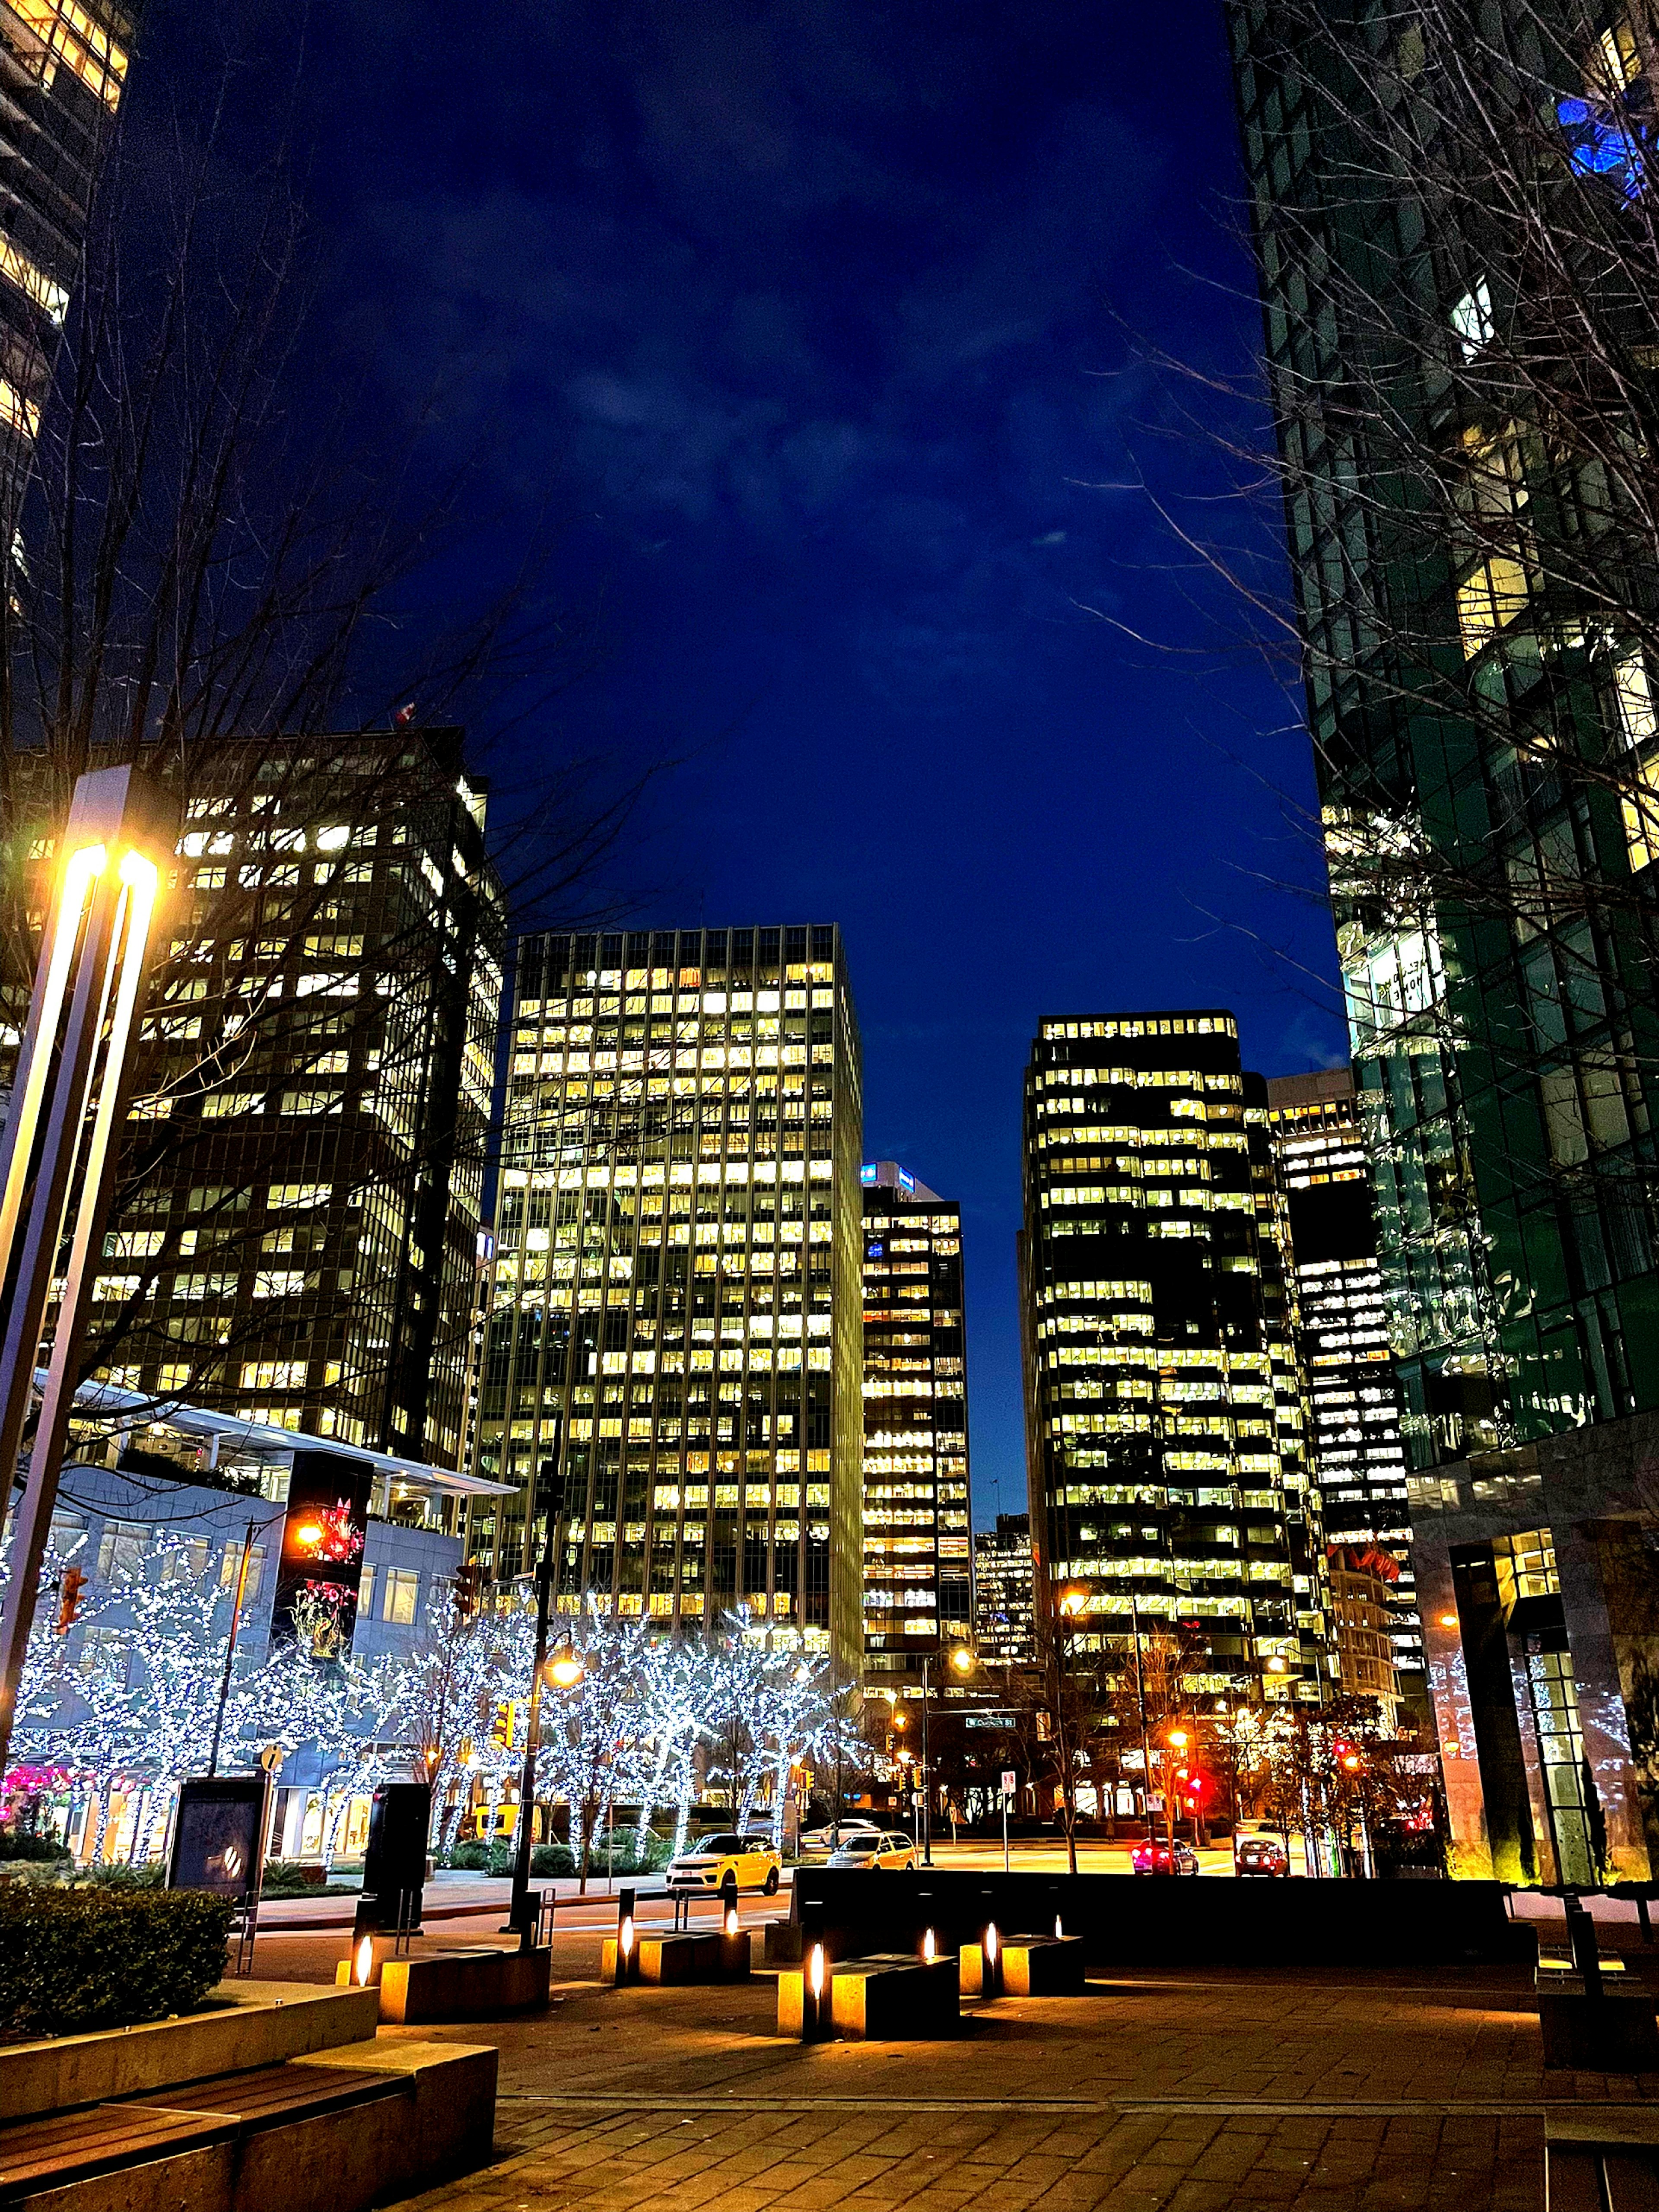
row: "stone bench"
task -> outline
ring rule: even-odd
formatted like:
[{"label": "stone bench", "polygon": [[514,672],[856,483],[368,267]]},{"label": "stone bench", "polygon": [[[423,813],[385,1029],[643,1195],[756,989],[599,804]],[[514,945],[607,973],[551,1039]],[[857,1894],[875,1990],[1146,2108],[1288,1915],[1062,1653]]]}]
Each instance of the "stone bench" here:
[{"label": "stone bench", "polygon": [[[709,1984],[748,1978],[751,1968],[751,1947],[749,1931],[742,1930],[729,1937],[722,1931],[636,1936],[628,1980],[652,1985]],[[603,1945],[601,1979],[614,1984],[617,1973],[617,1938],[607,1938]]]},{"label": "stone bench", "polygon": [[465,2046],[363,2042],[199,2081],[152,2087],[131,2098],[37,2116],[0,2129],[0,2206],[60,2205],[72,2189],[76,2212],[169,2212],[183,2203],[199,2212],[366,2212],[368,2206],[449,2178],[488,2157],[492,2145],[498,2053]]},{"label": "stone bench", "polygon": [[[1002,1996],[1032,1997],[1084,1994],[1084,1943],[1081,1936],[1018,1936],[998,1942]],[[981,1947],[976,1943],[963,1945],[961,1954],[961,1984],[963,1994],[983,1995],[985,1978]]]},{"label": "stone bench", "polygon": [[[549,2003],[551,1954],[546,1946],[527,1952],[479,1947],[417,1957],[378,1956],[374,1972],[379,1990],[379,2021],[388,2024],[406,2025],[465,2021],[544,2008]],[[337,1966],[337,1985],[348,1987],[355,1978],[353,1960],[346,1959]]]},{"label": "stone bench", "polygon": [[[925,1961],[907,1954],[837,1961],[827,1967],[830,2032],[848,2039],[933,2039],[956,2034],[960,2025],[957,1964],[951,1955]],[[777,2033],[799,2039],[802,2032],[805,1992],[805,1969],[785,1967],[778,1975]]]}]

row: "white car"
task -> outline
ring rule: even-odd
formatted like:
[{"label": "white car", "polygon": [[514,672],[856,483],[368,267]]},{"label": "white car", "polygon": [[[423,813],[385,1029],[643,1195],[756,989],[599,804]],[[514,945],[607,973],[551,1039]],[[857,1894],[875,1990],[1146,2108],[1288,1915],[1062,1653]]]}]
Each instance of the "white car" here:
[{"label": "white car", "polygon": [[781,1856],[762,1838],[728,1832],[711,1835],[671,1862],[665,1878],[670,1893],[718,1891],[731,1880],[739,1890],[761,1889],[768,1897],[777,1893],[781,1874]]},{"label": "white car", "polygon": [[869,1870],[902,1870],[916,1865],[916,1850],[911,1837],[901,1832],[869,1831],[849,1835],[844,1832],[841,1846],[832,1854],[828,1863],[830,1868]]},{"label": "white car", "polygon": [[801,1832],[799,1841],[799,1854],[803,1858],[815,1856],[824,1857],[838,1848],[840,1844],[849,1841],[860,1835],[874,1835],[881,1832],[874,1823],[858,1816],[826,1825],[817,1830]]}]

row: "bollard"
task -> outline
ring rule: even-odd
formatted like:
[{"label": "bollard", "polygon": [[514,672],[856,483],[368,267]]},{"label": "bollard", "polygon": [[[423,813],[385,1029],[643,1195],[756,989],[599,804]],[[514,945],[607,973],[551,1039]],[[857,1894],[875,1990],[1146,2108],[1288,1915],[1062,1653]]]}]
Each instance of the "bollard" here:
[{"label": "bollard", "polygon": [[833,2026],[830,1971],[822,1942],[814,1943],[804,1963],[801,2041],[812,2042],[829,2039]]},{"label": "bollard", "polygon": [[924,1932],[921,1948],[921,1956],[926,1962],[932,1963],[936,1960],[938,1954],[935,1930],[930,1926]]},{"label": "bollard", "polygon": [[981,1935],[982,1978],[981,1994],[987,1998],[1000,1997],[1003,1993],[1003,1963],[998,1929],[994,1920],[986,1924]]},{"label": "bollard", "polygon": [[619,1891],[617,1931],[616,1948],[615,1986],[623,1987],[635,1980],[637,1975],[637,1944],[634,1914],[635,1893],[630,1887]]}]

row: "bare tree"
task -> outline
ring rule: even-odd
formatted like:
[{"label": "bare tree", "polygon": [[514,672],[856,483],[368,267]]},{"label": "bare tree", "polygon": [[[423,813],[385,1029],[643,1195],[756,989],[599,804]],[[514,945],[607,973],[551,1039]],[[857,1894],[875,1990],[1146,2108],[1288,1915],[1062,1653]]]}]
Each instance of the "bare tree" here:
[{"label": "bare tree", "polygon": [[[1231,7],[1267,313],[1267,402],[1256,436],[1224,437],[1244,522],[1230,537],[1163,507],[1199,568],[1224,578],[1256,638],[1304,687],[1317,755],[1323,840],[1355,1054],[1366,1076],[1376,1150],[1401,1165],[1382,1191],[1396,1265],[1396,1331],[1490,1378],[1494,1398],[1462,1440],[1490,1445],[1585,1417],[1585,1406],[1525,1341],[1538,1280],[1528,1240],[1548,1233],[1588,1279],[1650,1271],[1659,1176],[1647,1138],[1659,1085],[1653,860],[1659,856],[1659,443],[1654,436],[1659,243],[1653,176],[1657,18],[1651,0],[1595,9],[1578,0],[1279,0]],[[1198,378],[1187,422],[1237,421],[1238,389]],[[1286,592],[1279,536],[1257,527],[1264,508],[1288,526],[1292,568]],[[1413,1067],[1423,1078],[1409,1113],[1386,1095]]]},{"label": "bare tree", "polygon": [[[309,240],[284,148],[258,176],[236,175],[215,112],[163,149],[113,146],[32,457],[0,489],[0,1055],[16,1042],[70,791],[88,766],[137,761],[177,797],[179,864],[165,892],[141,1070],[85,1365],[168,1395],[281,1393],[296,1368],[246,1286],[264,1281],[270,1301],[324,1286],[344,1302],[373,1290],[386,1313],[314,1365],[308,1399],[282,1409],[315,1426],[323,1389],[349,1396],[355,1441],[453,1457],[461,1449],[459,1401],[428,1423],[419,1373],[398,1373],[392,1350],[424,1310],[419,1360],[465,1365],[474,1264],[445,1207],[453,1189],[483,1195],[498,992],[508,921],[547,910],[591,915],[596,873],[625,826],[641,776],[562,750],[556,720],[560,693],[592,665],[594,635],[551,599],[556,514],[465,560],[477,483],[466,460],[446,462],[429,415],[385,431],[349,392],[325,420],[306,411]],[[477,744],[464,756],[455,716],[472,710],[516,737],[533,730],[544,769],[516,779],[506,817],[486,838]],[[314,1122],[316,1166],[301,1179],[265,1170],[258,1132],[278,1112]],[[190,1212],[146,1212],[153,1194],[189,1191]],[[245,1295],[214,1312],[214,1287],[240,1276]],[[337,1245],[348,1218],[361,1270]],[[444,991],[443,971],[483,986]]]}]

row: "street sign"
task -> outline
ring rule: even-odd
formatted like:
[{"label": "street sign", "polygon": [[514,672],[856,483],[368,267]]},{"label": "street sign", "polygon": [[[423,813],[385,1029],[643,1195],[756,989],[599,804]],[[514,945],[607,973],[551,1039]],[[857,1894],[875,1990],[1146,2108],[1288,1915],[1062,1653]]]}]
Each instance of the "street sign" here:
[{"label": "street sign", "polygon": [[1001,1787],[1002,1794],[1005,1798],[1012,1797],[1016,1792],[1017,1785],[1017,1776],[1013,1771],[1004,1771],[1001,1775]]}]

